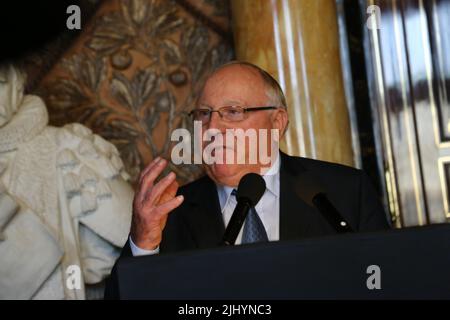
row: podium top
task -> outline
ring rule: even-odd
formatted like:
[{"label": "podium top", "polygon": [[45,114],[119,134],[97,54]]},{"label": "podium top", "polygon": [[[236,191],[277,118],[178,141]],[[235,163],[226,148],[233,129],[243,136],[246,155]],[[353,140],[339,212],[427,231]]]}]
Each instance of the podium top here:
[{"label": "podium top", "polygon": [[117,277],[120,299],[127,299],[450,299],[450,224],[443,224],[370,233],[336,235],[322,238],[297,241],[274,242],[262,244],[247,245],[152,256],[136,257],[121,259],[117,265]]}]

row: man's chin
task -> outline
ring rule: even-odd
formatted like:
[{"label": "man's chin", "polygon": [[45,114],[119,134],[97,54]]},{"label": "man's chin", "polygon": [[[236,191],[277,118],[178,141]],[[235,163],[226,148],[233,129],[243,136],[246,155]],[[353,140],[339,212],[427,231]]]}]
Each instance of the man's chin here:
[{"label": "man's chin", "polygon": [[240,175],[239,174],[242,170],[239,165],[219,164],[211,164],[213,165],[208,165],[206,170],[208,174],[212,179],[221,184],[231,186],[236,186],[239,182]]}]

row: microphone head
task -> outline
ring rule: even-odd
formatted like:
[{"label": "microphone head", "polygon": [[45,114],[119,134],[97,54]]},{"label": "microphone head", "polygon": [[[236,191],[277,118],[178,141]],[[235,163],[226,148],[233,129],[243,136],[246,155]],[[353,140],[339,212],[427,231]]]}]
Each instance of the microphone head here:
[{"label": "microphone head", "polygon": [[241,200],[248,201],[252,207],[256,206],[256,205],[264,194],[266,188],[266,184],[263,178],[259,175],[255,173],[248,173],[242,177],[239,183],[237,191],[237,200],[239,201]]}]

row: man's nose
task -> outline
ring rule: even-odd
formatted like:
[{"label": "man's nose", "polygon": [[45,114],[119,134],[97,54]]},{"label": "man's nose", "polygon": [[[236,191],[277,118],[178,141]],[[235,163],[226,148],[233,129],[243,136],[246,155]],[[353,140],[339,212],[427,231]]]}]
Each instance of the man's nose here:
[{"label": "man's nose", "polygon": [[222,119],[219,113],[217,112],[212,112],[211,115],[210,120],[207,125],[207,129],[217,129],[221,131],[225,128],[224,127]]}]

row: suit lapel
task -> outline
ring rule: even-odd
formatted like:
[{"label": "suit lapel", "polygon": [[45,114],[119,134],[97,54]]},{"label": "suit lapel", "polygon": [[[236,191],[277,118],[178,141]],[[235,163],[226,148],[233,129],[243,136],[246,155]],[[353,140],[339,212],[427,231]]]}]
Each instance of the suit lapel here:
[{"label": "suit lapel", "polygon": [[216,185],[208,176],[203,177],[200,185],[192,196],[190,201],[191,209],[186,216],[186,222],[196,243],[199,248],[209,248],[217,246],[220,243],[225,230],[217,192]]},{"label": "suit lapel", "polygon": [[307,170],[300,163],[299,161],[294,161],[295,159],[285,154],[280,152],[281,157],[280,178],[280,240],[291,240],[303,238],[314,235],[316,232],[313,227],[317,214],[314,209],[304,202],[300,197],[296,195],[293,186],[297,181],[297,177]]}]

